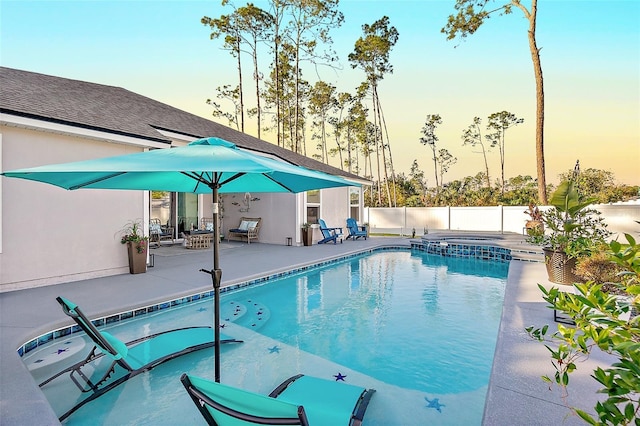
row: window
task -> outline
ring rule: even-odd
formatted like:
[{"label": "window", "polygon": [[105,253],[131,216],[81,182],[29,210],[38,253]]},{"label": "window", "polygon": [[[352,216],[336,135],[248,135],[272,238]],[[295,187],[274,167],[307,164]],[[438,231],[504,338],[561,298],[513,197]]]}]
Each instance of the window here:
[{"label": "window", "polygon": [[320,204],[320,190],[313,190],[311,191],[307,191],[307,203]]},{"label": "window", "polygon": [[350,200],[350,217],[356,219],[356,222],[360,220],[360,188],[350,188],[349,196]]},{"label": "window", "polygon": [[320,190],[314,190],[306,192],[307,198],[306,205],[307,215],[306,222],[312,224],[317,224],[319,219],[320,211]]}]

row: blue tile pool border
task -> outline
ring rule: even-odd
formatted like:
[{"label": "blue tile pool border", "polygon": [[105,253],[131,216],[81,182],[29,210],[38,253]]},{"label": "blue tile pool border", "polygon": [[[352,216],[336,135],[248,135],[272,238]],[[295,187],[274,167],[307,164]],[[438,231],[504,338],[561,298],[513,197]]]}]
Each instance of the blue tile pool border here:
[{"label": "blue tile pool border", "polygon": [[[473,257],[484,260],[507,262],[511,260],[510,250],[505,248],[486,245],[462,244],[453,243],[427,242],[412,242],[411,247],[403,246],[392,246],[378,247],[352,253],[323,261],[254,279],[221,287],[220,292],[224,293],[282,278],[349,259],[381,251],[409,251],[416,250],[444,256]],[[190,295],[118,313],[96,318],[90,321],[97,327],[111,324],[193,302],[213,297],[214,291],[209,290]],[[78,325],[69,325],[48,332],[26,342],[17,349],[17,353],[21,357],[43,345],[55,340],[65,338],[72,334],[83,331]]]},{"label": "blue tile pool border", "polygon": [[474,258],[478,259],[502,262],[508,262],[512,260],[511,249],[493,245],[483,244],[475,244],[467,242],[460,243],[436,240],[437,241],[428,241],[424,240],[419,242],[415,241],[410,244],[412,249],[426,252],[430,254],[436,254],[447,257],[455,257]]}]

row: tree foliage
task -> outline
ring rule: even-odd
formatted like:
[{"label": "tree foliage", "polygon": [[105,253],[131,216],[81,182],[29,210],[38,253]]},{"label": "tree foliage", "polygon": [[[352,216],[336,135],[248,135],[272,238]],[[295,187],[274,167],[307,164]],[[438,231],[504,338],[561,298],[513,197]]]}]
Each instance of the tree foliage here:
[{"label": "tree foliage", "polygon": [[538,191],[538,197],[541,204],[547,203],[544,151],[544,83],[539,50],[537,46],[536,35],[537,0],[531,0],[531,5],[528,10],[520,0],[512,0],[499,5],[493,9],[488,9],[488,6],[495,4],[495,0],[456,0],[454,8],[457,12],[449,16],[447,23],[440,31],[447,35],[447,40],[451,40],[457,37],[464,39],[473,34],[489,19],[492,14],[506,15],[511,14],[514,6],[521,11],[529,23],[527,34],[534,71],[536,86],[536,156]]},{"label": "tree foliage", "polygon": [[484,144],[482,134],[481,123],[481,119],[478,117],[474,117],[472,124],[469,125],[467,129],[464,130],[462,135],[463,145],[470,145],[471,147],[475,147],[479,145],[481,149],[481,153],[483,156],[486,174],[486,178],[487,188],[491,187],[489,170],[487,158],[487,149]]},{"label": "tree foliage", "polygon": [[[380,94],[381,82],[394,70],[391,54],[400,35],[387,16],[362,26],[362,35],[355,40],[353,52],[347,56],[351,67],[363,71],[363,80],[352,90],[339,92],[337,88],[321,78],[320,69],[337,69],[336,56],[332,49],[332,33],[344,22],[337,0],[269,0],[263,10],[250,3],[237,8],[228,0],[221,0],[228,12],[216,18],[203,17],[200,21],[208,27],[210,38],[231,54],[237,67],[237,81],[216,87],[216,95],[207,100],[217,118],[242,131],[255,119],[259,138],[262,131],[275,132],[279,146],[313,157],[375,182],[373,186],[365,188],[368,206],[439,205],[512,205],[545,204],[540,196],[542,184],[545,193],[554,188],[540,180],[540,153],[537,149],[538,177],[518,176],[507,179],[504,175],[505,131],[523,120],[506,111],[491,114],[483,135],[481,119],[477,116],[462,135],[463,144],[482,152],[484,159],[484,171],[445,184],[444,177],[455,162],[455,150],[439,141],[437,131],[443,119],[437,114],[428,114],[419,141],[429,147],[432,170],[429,188],[416,159],[409,175],[398,175],[394,169],[391,145]],[[529,21],[535,31],[536,0],[528,10],[517,0],[505,1],[491,10],[492,0],[455,0],[455,12],[443,30],[449,39],[472,35],[490,16],[521,10]],[[583,172],[577,186],[581,192],[604,203],[625,200],[638,195],[638,187],[614,184],[611,172],[588,169]],[[502,171],[500,181],[492,182],[488,159],[492,146],[500,151]],[[243,94],[247,87],[242,80],[245,73],[251,73],[255,88],[255,101]]]},{"label": "tree foliage", "polygon": [[425,123],[421,130],[422,134],[420,138],[420,143],[429,147],[432,153],[432,160],[434,165],[434,169],[436,193],[439,191],[438,168],[437,145],[438,139],[436,132],[438,125],[442,124],[442,117],[438,114],[428,114],[425,120]]},{"label": "tree foliage", "polygon": [[[348,55],[348,59],[351,64],[352,68],[360,68],[365,74],[367,83],[363,87],[370,91],[372,102],[374,139],[377,167],[378,181],[381,182],[380,170],[383,171],[387,199],[389,207],[397,205],[397,199],[391,196],[392,192],[389,183],[388,165],[391,167],[392,183],[396,182],[393,167],[390,143],[382,110],[382,106],[378,91],[379,84],[386,74],[393,74],[393,66],[390,61],[390,53],[398,40],[399,34],[396,28],[390,25],[389,17],[385,16],[370,25],[365,23],[362,27],[363,36],[356,40],[353,52]],[[377,191],[378,195],[378,205],[382,205],[382,194],[381,185],[378,185]],[[397,186],[393,184],[393,195]]]},{"label": "tree foliage", "polygon": [[505,186],[505,176],[504,172],[505,156],[505,136],[507,129],[517,125],[523,123],[524,119],[516,117],[515,114],[506,111],[502,111],[491,114],[488,118],[488,122],[487,129],[492,132],[487,135],[487,139],[491,142],[491,147],[498,147],[500,156],[501,172],[501,182],[502,192],[504,192]]}]

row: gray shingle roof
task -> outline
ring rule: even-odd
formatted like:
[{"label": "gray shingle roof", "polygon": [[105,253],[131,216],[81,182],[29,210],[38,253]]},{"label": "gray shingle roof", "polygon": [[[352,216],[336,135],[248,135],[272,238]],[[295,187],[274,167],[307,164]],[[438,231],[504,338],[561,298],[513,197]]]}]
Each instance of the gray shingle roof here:
[{"label": "gray shingle roof", "polygon": [[0,67],[0,112],[79,127],[162,142],[170,143],[170,140],[155,129],[162,129],[191,136],[195,138],[215,136],[232,142],[240,147],[274,155],[291,163],[332,174],[361,179],[354,175],[246,134],[237,131],[231,128],[162,103],[122,88],[53,76],[4,67]]}]

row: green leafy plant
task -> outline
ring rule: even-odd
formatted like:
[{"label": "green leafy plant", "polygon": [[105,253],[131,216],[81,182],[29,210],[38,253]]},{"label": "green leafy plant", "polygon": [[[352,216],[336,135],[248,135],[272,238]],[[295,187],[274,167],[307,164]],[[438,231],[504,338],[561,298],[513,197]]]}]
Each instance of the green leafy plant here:
[{"label": "green leafy plant", "polygon": [[311,224],[306,222],[302,224],[302,229],[307,230],[311,227]]},{"label": "green leafy plant", "polygon": [[120,230],[121,244],[125,244],[130,243],[136,248],[137,253],[145,253],[148,246],[149,237],[144,235],[142,230],[142,226],[141,221],[137,220],[135,221],[130,221]]},{"label": "green leafy plant", "polygon": [[605,246],[601,251],[594,253],[590,256],[581,258],[576,265],[575,274],[582,279],[583,282],[591,281],[603,283],[603,291],[614,291],[618,288],[613,284],[619,284],[622,280],[620,273],[624,271],[621,266],[611,261],[610,256],[607,252],[608,246]]},{"label": "green leafy plant", "polygon": [[576,371],[579,361],[587,358],[593,350],[602,350],[614,356],[619,360],[607,368],[597,367],[591,375],[603,388],[599,391],[607,396],[594,407],[597,418],[578,408],[570,407],[571,411],[590,425],[640,425],[640,315],[640,246],[631,235],[626,234],[627,244],[622,244],[616,241],[610,243],[609,259],[623,270],[620,274],[622,283],[618,286],[623,296],[604,291],[602,284],[591,281],[584,284],[575,284],[576,294],[562,292],[555,287],[548,290],[539,284],[545,301],[574,321],[576,327],[569,327],[559,324],[556,333],[547,337],[549,329],[547,325],[541,328],[529,327],[525,330],[534,338],[544,342],[550,353],[555,372],[553,378],[543,375],[543,380],[557,385],[562,389],[563,400],[567,397],[570,374]]},{"label": "green leafy plant", "polygon": [[551,196],[550,203],[552,208],[542,213],[543,220],[548,232],[531,235],[527,240],[532,243],[542,245],[550,250],[563,252],[572,258],[578,258],[582,256],[588,256],[597,251],[602,244],[606,244],[606,239],[612,234],[606,229],[607,225],[604,222],[599,212],[588,207],[594,200],[590,198],[582,199],[575,188],[574,180],[569,180],[561,183]]},{"label": "green leafy plant", "polygon": [[528,207],[524,212],[525,213],[530,216],[530,220],[535,221],[539,221],[543,220],[543,213],[539,208],[539,207],[532,203],[530,203]]}]

